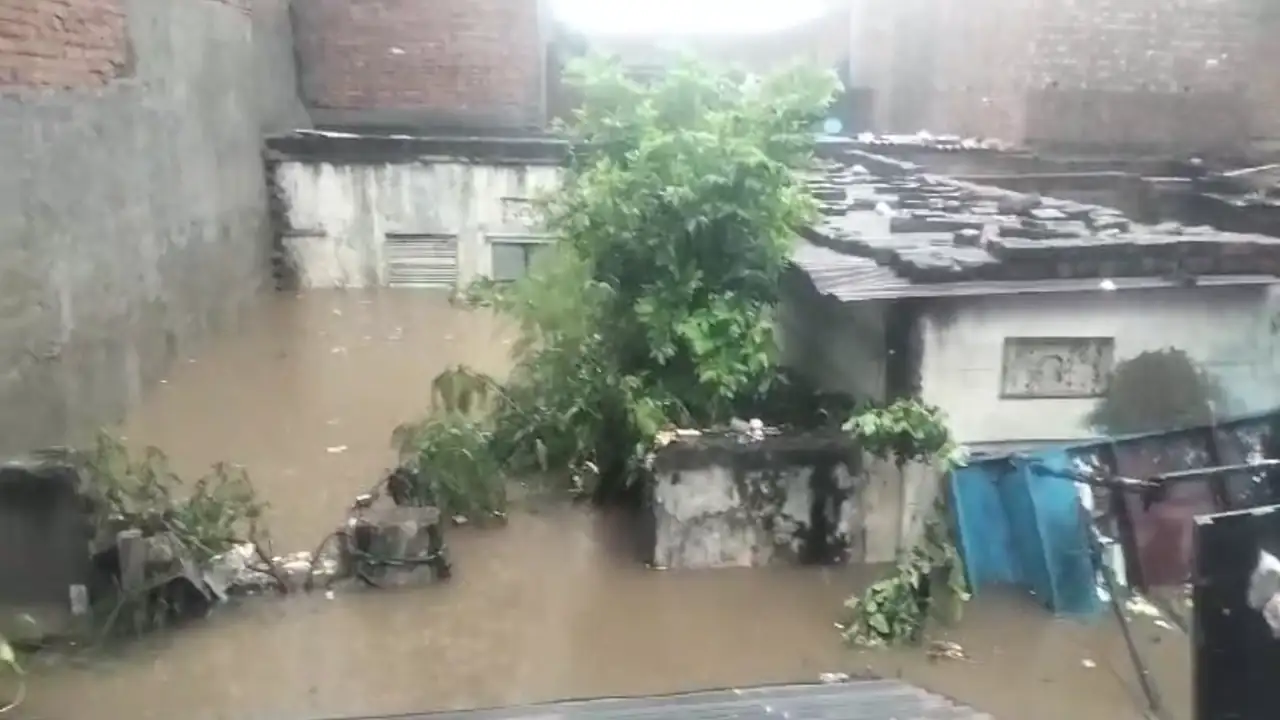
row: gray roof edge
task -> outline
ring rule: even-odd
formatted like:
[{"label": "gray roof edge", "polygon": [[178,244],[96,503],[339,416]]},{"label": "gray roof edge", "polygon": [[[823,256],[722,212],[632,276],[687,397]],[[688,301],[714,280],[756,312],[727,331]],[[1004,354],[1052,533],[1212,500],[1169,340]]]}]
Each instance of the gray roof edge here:
[{"label": "gray roof edge", "polygon": [[[1104,278],[1080,278],[1061,280],[1010,281],[986,281],[916,284],[906,286],[857,288],[819,287],[819,292],[846,302],[916,298],[933,298],[1041,294],[1094,291],[1099,292],[1117,292],[1181,287],[1180,281],[1153,277],[1111,278],[1115,290],[1104,290],[1101,286]],[[1218,275],[1197,277],[1194,287],[1219,287],[1264,286],[1280,283],[1280,278],[1268,275]]]}]

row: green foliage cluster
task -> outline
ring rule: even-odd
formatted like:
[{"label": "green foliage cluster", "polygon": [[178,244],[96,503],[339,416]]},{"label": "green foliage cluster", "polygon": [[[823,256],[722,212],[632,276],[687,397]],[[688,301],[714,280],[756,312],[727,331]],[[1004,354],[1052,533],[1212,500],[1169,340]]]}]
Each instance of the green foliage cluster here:
[{"label": "green foliage cluster", "polygon": [[477,518],[499,514],[505,509],[506,497],[502,469],[490,448],[492,435],[484,415],[494,396],[501,394],[501,388],[489,377],[463,366],[443,371],[433,382],[432,413],[421,421],[401,425],[393,432],[393,444],[399,452],[401,467],[410,471],[417,480],[407,489],[414,504],[436,506],[445,514]]},{"label": "green foliage cluster", "polygon": [[862,595],[849,598],[844,604],[844,618],[837,624],[847,644],[865,647],[882,647],[922,641],[930,617],[945,623],[959,622],[965,602],[970,599],[962,561],[951,537],[940,506],[938,516],[926,524],[924,542],[910,550],[887,577],[871,585]]},{"label": "green foliage cluster", "polygon": [[686,61],[648,82],[631,78],[616,62],[579,60],[567,73],[585,101],[572,122],[562,129],[575,147],[563,186],[540,203],[545,226],[559,241],[539,258],[528,277],[511,285],[489,283],[467,290],[464,301],[491,306],[518,320],[523,335],[516,349],[517,364],[489,419],[493,456],[511,473],[559,471],[601,478],[609,492],[642,475],[644,459],[657,432],[668,424],[701,427],[723,424],[744,408],[756,409],[779,395],[773,316],[795,228],[810,220],[815,206],[795,171],[811,163],[814,127],[839,88],[835,75],[802,69],[766,78],[716,71]]},{"label": "green foliage cluster", "polygon": [[941,409],[912,398],[904,398],[884,407],[866,409],[853,416],[844,424],[844,429],[853,433],[858,438],[862,448],[874,456],[883,459],[892,459],[901,467],[912,461],[926,461],[935,463],[944,472],[964,462],[963,453],[953,439]]},{"label": "green foliage cluster", "polygon": [[231,549],[235,544],[248,541],[256,542],[265,535],[259,524],[266,506],[259,500],[244,468],[220,462],[189,486],[173,471],[165,454],[157,448],[147,448],[141,458],[132,458],[122,442],[105,432],[100,432],[91,448],[80,455],[85,472],[86,486],[84,490],[95,512],[98,525],[109,532],[127,528],[140,529],[146,534],[168,532],[180,542],[197,562],[205,561]]},{"label": "green foliage cluster", "polygon": [[1090,426],[1109,435],[1119,435],[1176,429],[1211,424],[1223,406],[1225,394],[1217,381],[1182,350],[1173,347],[1162,350],[1145,352],[1118,364],[1110,380],[1108,391],[1086,418]]},{"label": "green foliage cluster", "polygon": [[[887,577],[870,586],[862,595],[849,598],[845,604],[845,614],[839,626],[846,643],[866,647],[877,647],[921,641],[929,617],[951,622],[958,621],[964,604],[969,599],[962,560],[953,541],[945,502],[939,500],[934,509],[934,517],[927,521],[923,541],[904,554]],[[913,398],[904,398],[882,408],[868,408],[854,415],[843,427],[855,435],[866,452],[882,459],[893,459],[900,471],[911,461],[930,462],[936,472],[944,473],[965,462],[964,453],[954,440],[941,410]]]}]

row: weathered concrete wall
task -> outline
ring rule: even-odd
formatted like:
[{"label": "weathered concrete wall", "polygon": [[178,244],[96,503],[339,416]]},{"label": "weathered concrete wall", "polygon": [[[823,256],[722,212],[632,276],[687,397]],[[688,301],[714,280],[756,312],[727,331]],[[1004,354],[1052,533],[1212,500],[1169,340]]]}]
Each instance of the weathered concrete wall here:
[{"label": "weathered concrete wall", "polygon": [[[0,2],[0,68],[34,62],[29,71],[0,73],[0,298],[0,453],[64,441],[123,414],[177,357],[188,353],[212,333],[232,327],[264,282],[271,239],[260,141],[264,129],[306,122],[286,67],[288,31],[284,4],[264,1],[250,9],[212,0],[67,0],[53,5],[85,9],[81,33],[100,43],[104,63],[59,65],[58,59],[91,54],[83,37],[49,24],[34,25],[14,10],[31,2]],[[115,26],[91,22],[117,11],[124,22],[121,42],[98,37]],[[17,47],[5,41],[20,32],[31,36]]]},{"label": "weathered concrete wall", "polygon": [[864,455],[848,436],[783,436],[754,441],[718,436],[677,441],[657,451],[651,504],[654,516],[653,563],[661,567],[695,569],[760,566],[776,563],[829,564],[890,562],[923,538],[924,525],[939,491],[939,474],[924,464],[909,464],[901,473],[894,464]]},{"label": "weathered concrete wall", "polygon": [[[1184,350],[1222,384],[1231,404],[1220,409],[1223,414],[1261,411],[1280,403],[1280,345],[1269,324],[1277,309],[1276,294],[1263,285],[1235,287],[1173,288],[1128,291],[943,298],[926,301],[915,327],[919,342],[918,377],[922,399],[943,409],[958,441],[986,446],[1076,440],[1095,436],[1084,421],[1098,398],[1013,398],[1001,396],[1005,339],[1019,337],[1051,338],[1102,337],[1114,339],[1114,364],[1147,352],[1173,347]],[[883,398],[892,388],[885,368],[899,361],[886,353],[886,310],[880,302],[840,304],[813,291],[797,292],[793,287],[785,296],[780,318],[785,362],[823,389],[851,393],[857,398]]]},{"label": "weathered concrete wall", "polygon": [[1015,398],[1001,396],[1005,340],[1012,337],[1066,338],[1075,337],[1113,337],[1115,364],[1147,351],[1175,348],[1183,350],[1221,382],[1233,401],[1222,413],[1262,411],[1280,401],[1276,391],[1276,339],[1269,327],[1271,313],[1266,287],[1189,288],[946,299],[933,304],[924,321],[921,371],[923,399],[944,409],[958,440],[969,444],[1016,441],[1057,441],[1094,437],[1084,419],[1097,403],[1097,397]]},{"label": "weathered concrete wall", "polygon": [[537,243],[543,240],[530,218],[530,200],[557,183],[562,169],[552,164],[519,164],[444,159],[373,164],[286,159],[274,166],[274,177],[284,209],[283,251],[288,273],[300,288],[348,288],[407,285],[447,287],[494,274],[494,245],[505,243]]}]

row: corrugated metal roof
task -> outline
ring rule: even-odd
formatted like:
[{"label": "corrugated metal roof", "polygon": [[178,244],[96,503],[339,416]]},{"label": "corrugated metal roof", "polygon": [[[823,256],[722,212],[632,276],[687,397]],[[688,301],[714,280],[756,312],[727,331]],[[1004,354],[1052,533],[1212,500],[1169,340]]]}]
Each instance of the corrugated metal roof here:
[{"label": "corrugated metal roof", "polygon": [[513,720],[590,718],[594,720],[719,720],[727,718],[756,718],[763,720],[991,720],[991,716],[957,704],[946,698],[896,680],[866,680],[827,685],[783,686],[724,690],[671,696],[581,701],[501,709],[443,713],[403,717],[399,720]]},{"label": "corrugated metal roof", "polygon": [[[1001,281],[975,281],[932,283],[914,283],[871,259],[837,252],[798,237],[793,250],[792,263],[808,275],[818,291],[846,302],[884,299],[1054,293],[1061,292],[1102,291],[1103,278],[1087,278]],[[1197,287],[1257,285],[1277,284],[1277,278],[1269,275],[1206,275],[1197,277]],[[1107,278],[1115,291],[1175,287],[1175,281],[1155,277]]]}]

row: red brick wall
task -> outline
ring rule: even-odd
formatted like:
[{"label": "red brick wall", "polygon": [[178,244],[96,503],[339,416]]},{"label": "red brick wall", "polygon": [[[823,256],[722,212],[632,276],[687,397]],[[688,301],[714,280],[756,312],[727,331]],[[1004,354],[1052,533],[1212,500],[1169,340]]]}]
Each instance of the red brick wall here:
[{"label": "red brick wall", "polygon": [[387,111],[415,111],[422,120],[441,119],[506,124],[541,124],[545,75],[541,1],[537,0],[303,0],[294,4],[296,41],[305,97],[314,108],[350,111]]},{"label": "red brick wall", "polygon": [[0,0],[0,87],[79,88],[100,86],[128,71],[129,54],[124,11],[121,0]]},{"label": "red brick wall", "polygon": [[1249,136],[1245,75],[1257,13],[1256,0],[1075,0],[1071,3],[1043,3],[1038,13],[1035,53],[1028,80],[1028,140],[1072,145],[1177,146],[1187,150],[1244,144]]}]

